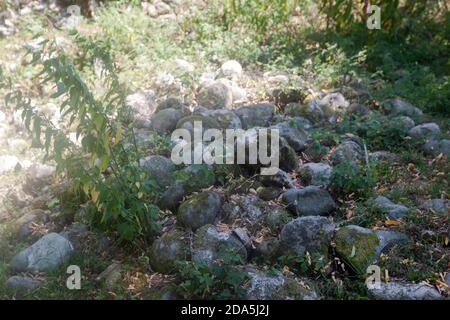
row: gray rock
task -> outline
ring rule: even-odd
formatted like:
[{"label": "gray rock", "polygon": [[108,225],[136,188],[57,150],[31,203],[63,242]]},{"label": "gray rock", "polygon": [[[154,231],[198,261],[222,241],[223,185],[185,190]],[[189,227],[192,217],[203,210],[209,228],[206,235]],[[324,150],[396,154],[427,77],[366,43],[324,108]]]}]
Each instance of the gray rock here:
[{"label": "gray rock", "polygon": [[28,213],[23,216],[16,221],[17,229],[17,237],[22,240],[23,240],[31,236],[33,232],[32,227],[35,224],[44,224],[48,222],[49,218],[48,214],[44,211],[39,209],[35,209]]},{"label": "gray rock", "polygon": [[281,273],[271,275],[257,270],[251,270],[248,274],[250,279],[247,285],[246,299],[249,300],[318,300],[319,296],[311,284],[305,279],[298,279],[291,277],[282,275]]},{"label": "gray rock", "polygon": [[328,248],[334,233],[335,226],[328,218],[317,216],[308,216],[295,219],[288,223],[282,228],[280,237],[283,250],[286,254],[291,254],[303,256],[308,251],[312,256],[322,259],[327,259]]},{"label": "gray rock", "polygon": [[160,134],[169,134],[173,132],[176,128],[178,121],[182,118],[183,114],[178,110],[172,108],[168,108],[153,114],[151,118],[151,129]]},{"label": "gray rock", "polygon": [[258,223],[265,213],[266,203],[256,196],[251,194],[246,196],[232,195],[229,200],[230,201],[223,205],[222,210],[227,221],[231,222],[237,219],[250,221],[253,225],[254,224]]},{"label": "gray rock", "polygon": [[337,92],[333,93],[328,94],[321,99],[320,102],[321,107],[327,117],[332,117],[335,113],[340,112],[346,111],[350,104],[341,93]]},{"label": "gray rock", "polygon": [[387,283],[381,282],[380,284],[380,288],[372,288],[368,290],[376,299],[381,300],[439,300],[444,299],[437,290],[424,284],[416,284],[397,281],[392,281]]},{"label": "gray rock", "polygon": [[13,170],[19,162],[19,159],[15,156],[7,155],[4,155],[0,156],[0,174]]},{"label": "gray rock", "polygon": [[279,144],[279,167],[283,170],[287,172],[291,172],[297,169],[299,164],[297,155],[295,151],[288,143],[283,137],[280,137]]},{"label": "gray rock", "polygon": [[383,196],[379,196],[375,199],[375,203],[386,210],[387,210],[389,219],[395,219],[393,220],[399,219],[406,215],[410,214],[410,209],[409,209],[405,206],[401,204],[396,204],[391,201],[387,198]]},{"label": "gray rock", "polygon": [[392,99],[388,99],[384,101],[382,103],[386,112],[392,114],[397,114],[409,116],[422,116],[423,112],[418,108],[414,106],[410,103],[406,101],[396,98]]},{"label": "gray rock", "polygon": [[266,103],[254,104],[256,105],[245,106],[235,110],[235,112],[239,117],[241,121],[243,129],[247,129],[255,127],[267,127],[274,115],[275,109],[274,105]]},{"label": "gray rock", "polygon": [[414,120],[407,116],[400,116],[396,118],[403,127],[408,130],[414,127],[415,125],[415,124]]},{"label": "gray rock", "polygon": [[42,283],[42,280],[26,276],[13,276],[9,278],[8,278],[5,284],[5,287],[9,290],[15,292],[26,292],[33,291],[39,288],[39,287]]},{"label": "gray rock", "polygon": [[187,116],[180,119],[177,124],[177,129],[185,129],[189,131],[193,140],[194,135],[194,131],[197,130],[195,126],[197,125],[197,128],[201,128],[203,134],[207,129],[220,129],[221,127],[219,123],[213,118],[208,116],[194,115],[190,115],[192,116]]},{"label": "gray rock", "polygon": [[73,223],[73,224],[67,227],[61,232],[59,234],[71,242],[75,250],[76,250],[80,249],[82,245],[84,240],[88,234],[89,233],[89,229],[87,225],[82,223],[76,222]]},{"label": "gray rock", "polygon": [[319,122],[326,119],[326,116],[319,100],[310,100],[304,105],[297,103],[291,103],[287,105],[285,110],[286,114],[294,117],[297,116],[305,117],[306,118],[314,123]]},{"label": "gray rock", "polygon": [[184,104],[181,98],[173,96],[170,96],[164,100],[159,103],[156,109],[156,113],[157,112],[168,109],[174,109],[179,111],[183,113],[183,114],[187,112],[187,108],[185,108]]},{"label": "gray rock", "polygon": [[424,151],[434,156],[437,156],[442,153],[448,157],[450,157],[450,140],[448,139],[444,139],[440,140],[430,139],[422,147]]},{"label": "gray rock", "polygon": [[309,186],[303,189],[290,189],[285,192],[282,197],[283,202],[288,205],[288,209],[299,216],[323,215],[327,215],[336,209],[336,204],[333,199],[327,191],[316,186]]},{"label": "gray rock", "polygon": [[126,105],[130,108],[131,112],[131,120],[135,122],[138,127],[150,128],[150,122],[149,120],[154,111],[156,106],[155,101],[155,95],[153,91],[146,91],[144,92],[139,92],[126,96]]},{"label": "gray rock", "polygon": [[370,112],[370,108],[367,106],[363,104],[355,103],[353,103],[349,105],[349,106],[346,110],[347,113],[350,114],[361,116],[363,116],[369,113]]},{"label": "gray rock", "polygon": [[447,272],[447,273],[444,279],[445,283],[450,286],[450,272]]},{"label": "gray rock", "polygon": [[428,210],[432,210],[438,213],[449,213],[450,211],[450,200],[446,199],[431,199],[426,201],[422,204],[420,208],[423,209]]},{"label": "gray rock", "polygon": [[285,172],[283,170],[279,169],[275,175],[261,175],[260,174],[259,179],[263,185],[271,187],[272,186],[283,188],[283,187],[288,188],[292,188],[294,187],[292,178]]},{"label": "gray rock", "polygon": [[225,255],[231,255],[240,257],[244,263],[247,258],[247,251],[243,242],[237,236],[234,232],[222,232],[212,225],[205,225],[196,231],[192,245],[192,260],[205,265],[210,266],[218,259],[220,259]]},{"label": "gray rock", "polygon": [[278,129],[280,137],[285,138],[289,145],[297,152],[302,151],[306,148],[307,141],[309,140],[309,134],[304,130],[296,127],[295,124],[292,124],[286,121],[278,124],[272,127],[274,129]]},{"label": "gray rock", "polygon": [[160,207],[163,209],[168,209],[172,211],[175,211],[178,207],[180,203],[187,194],[187,192],[185,189],[184,182],[179,180],[177,180],[174,184],[168,187],[164,192],[161,197],[160,203]]},{"label": "gray rock", "polygon": [[238,238],[247,250],[247,252],[250,252],[252,249],[252,241],[246,229],[242,228],[236,228],[232,230],[232,232],[236,238]]},{"label": "gray rock", "polygon": [[237,79],[241,77],[242,75],[242,67],[240,63],[238,61],[234,60],[230,60],[224,63],[223,63],[220,69],[220,74],[225,77],[233,79]]},{"label": "gray rock", "polygon": [[32,271],[45,272],[57,267],[67,260],[73,251],[73,246],[68,240],[56,233],[49,233],[29,247],[21,251],[14,257],[10,263],[12,269],[18,272],[27,272]]},{"label": "gray rock", "polygon": [[242,128],[242,124],[240,119],[233,111],[225,109],[219,109],[213,111],[208,114],[211,118],[215,119],[219,124],[221,128],[226,129],[240,129]]},{"label": "gray rock", "polygon": [[373,152],[369,153],[369,158],[371,161],[378,162],[385,162],[392,163],[397,162],[401,159],[395,154],[387,151],[375,151],[377,152]]},{"label": "gray rock", "polygon": [[96,279],[96,281],[104,283],[108,289],[112,290],[121,279],[122,277],[121,273],[122,271],[122,265],[119,263],[115,262],[110,265],[102,272],[100,273]]},{"label": "gray rock", "polygon": [[176,266],[176,261],[185,261],[188,253],[187,239],[185,239],[184,232],[178,230],[174,230],[168,232],[164,234],[159,238],[154,241],[151,247],[150,254],[150,262],[152,267],[155,271],[164,273],[168,273],[174,270]]},{"label": "gray rock", "polygon": [[331,166],[325,163],[306,163],[300,167],[298,171],[303,182],[304,182],[308,185],[321,186],[321,185],[326,186],[330,183],[332,174],[332,170]]},{"label": "gray rock", "polygon": [[434,123],[426,123],[414,127],[408,131],[408,135],[416,139],[424,140],[428,139],[433,138],[440,134],[440,129],[438,125]]},{"label": "gray rock", "polygon": [[140,160],[140,166],[148,170],[155,180],[161,187],[165,187],[171,184],[173,180],[171,174],[176,170],[175,166],[170,159],[159,155],[149,156],[145,158]]},{"label": "gray rock", "polygon": [[279,197],[283,191],[281,188],[273,187],[259,187],[255,190],[257,191],[257,196],[263,200],[268,201],[273,200]]},{"label": "gray rock", "polygon": [[364,158],[364,153],[362,147],[356,142],[351,140],[347,140],[338,145],[332,153],[330,157],[331,162],[335,165],[346,161],[347,162],[356,163]]},{"label": "gray rock", "polygon": [[215,221],[216,217],[219,212],[222,202],[220,195],[214,192],[206,192],[197,194],[182,203],[178,209],[178,213],[177,217],[179,222],[185,227],[190,229],[195,230],[207,224],[211,224]]},{"label": "gray rock", "polygon": [[233,100],[233,94],[231,88],[219,81],[213,81],[209,82],[203,87],[199,90],[197,101],[200,105],[210,109],[227,109],[231,108]]}]

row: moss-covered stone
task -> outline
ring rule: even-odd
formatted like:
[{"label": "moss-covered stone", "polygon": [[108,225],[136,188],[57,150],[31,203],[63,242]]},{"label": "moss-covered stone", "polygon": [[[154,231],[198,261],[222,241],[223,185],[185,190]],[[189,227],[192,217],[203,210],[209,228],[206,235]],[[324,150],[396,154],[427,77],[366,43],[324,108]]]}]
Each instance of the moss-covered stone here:
[{"label": "moss-covered stone", "polygon": [[375,232],[369,229],[367,229],[357,226],[352,225],[344,227],[337,231],[335,236],[336,252],[352,270],[358,274],[365,274],[367,268],[373,261],[376,256],[379,240]]},{"label": "moss-covered stone", "polygon": [[150,262],[154,270],[159,272],[166,273],[173,271],[176,266],[176,261],[186,260],[187,250],[187,245],[184,236],[184,232],[178,230],[174,230],[164,234],[158,239],[153,242],[150,253]]},{"label": "moss-covered stone", "polygon": [[221,205],[221,199],[218,193],[212,192],[206,192],[195,195],[181,204],[179,208],[177,217],[179,222],[184,226],[193,230],[197,229],[204,225],[213,223],[220,209]]},{"label": "moss-covered stone", "polygon": [[207,165],[203,164],[194,164],[189,166],[182,170],[177,171],[173,174],[175,178],[183,183],[183,188],[186,193],[189,193],[197,191],[203,188],[211,187],[216,182],[215,174],[212,168]]},{"label": "moss-covered stone", "polygon": [[267,201],[272,200],[276,198],[282,193],[282,189],[281,188],[273,187],[260,187],[255,191],[257,191],[257,195],[262,199]]},{"label": "moss-covered stone", "polygon": [[184,128],[182,129],[187,129],[191,134],[192,139],[193,139],[194,127],[194,122],[200,122],[202,127],[202,132],[203,132],[208,129],[220,129],[221,127],[219,123],[214,119],[210,117],[201,115],[190,115],[192,116],[187,116],[180,119],[177,123],[176,127],[177,129]]}]

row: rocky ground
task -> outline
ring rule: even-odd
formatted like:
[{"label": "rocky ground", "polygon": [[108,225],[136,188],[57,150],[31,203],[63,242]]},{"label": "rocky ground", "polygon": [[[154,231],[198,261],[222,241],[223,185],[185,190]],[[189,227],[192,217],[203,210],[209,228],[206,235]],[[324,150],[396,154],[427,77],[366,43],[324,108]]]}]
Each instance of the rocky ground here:
[{"label": "rocky ground", "polygon": [[[342,75],[336,87],[320,86],[313,80],[318,76],[305,71],[302,75],[220,57],[211,58],[208,64],[180,56],[167,61],[163,55],[156,65],[140,67],[141,59],[133,60],[134,70],[126,59],[119,61],[124,70],[120,76],[130,82],[131,91],[126,100],[131,110],[139,144],[146,153],[140,164],[150,172],[162,190],[158,200],[161,229],[156,238],[131,245],[121,243],[114,232],[104,232],[90,224],[85,202],[67,193],[67,182],[64,176],[55,174],[56,164],[43,161],[43,151],[34,148],[19,113],[0,103],[0,201],[0,298],[117,298],[150,299],[196,298],[295,299],[447,299],[450,287],[449,214],[448,181],[450,149],[448,119],[434,118],[404,99],[392,97],[379,100],[373,96],[373,84],[351,75]],[[191,128],[194,120],[200,120],[209,128],[228,129],[277,128],[280,133],[280,168],[274,176],[260,176],[257,166],[248,165],[199,165],[175,166],[170,159],[170,133],[177,128]],[[75,23],[82,32],[100,25],[116,14],[127,15],[127,9],[75,21],[56,3],[29,1],[3,11],[0,20],[2,54],[1,63],[10,74],[17,74],[17,85],[30,87],[32,70],[22,65],[20,51],[24,41],[30,46],[37,43],[23,35],[34,15],[53,15],[39,22],[40,31],[50,30],[67,50],[73,49],[67,32]],[[177,1],[142,3],[138,17],[163,22],[162,33],[181,21],[185,13]],[[55,104],[49,101],[49,93],[31,85],[31,94],[41,110],[56,122],[66,121]],[[82,273],[82,290],[67,290],[67,265],[79,265]],[[366,286],[367,268],[372,265],[380,266],[382,286],[373,289]]]}]

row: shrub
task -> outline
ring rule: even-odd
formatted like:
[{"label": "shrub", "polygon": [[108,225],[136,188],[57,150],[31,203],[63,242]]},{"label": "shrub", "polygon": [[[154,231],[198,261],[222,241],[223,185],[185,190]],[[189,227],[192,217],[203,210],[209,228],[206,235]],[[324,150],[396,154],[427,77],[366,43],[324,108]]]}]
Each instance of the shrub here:
[{"label": "shrub", "polygon": [[[11,91],[6,97],[6,103],[14,102],[22,113],[25,126],[30,129],[34,147],[44,148],[46,154],[45,158],[56,162],[58,173],[65,174],[72,188],[85,194],[101,214],[97,221],[118,233],[121,239],[130,240],[156,231],[159,208],[152,204],[156,196],[154,191],[156,184],[153,178],[139,166],[140,155],[136,145],[133,127],[125,125],[129,112],[124,102],[125,90],[118,81],[113,63],[108,51],[108,43],[76,35],[75,41],[88,59],[100,59],[104,68],[101,81],[106,89],[102,96],[97,97],[83,80],[69,56],[52,41],[42,41],[40,50],[28,51],[32,58],[30,63],[41,71],[36,77],[42,86],[53,84],[56,91],[49,97],[60,104],[60,112],[67,121],[67,127],[76,126],[76,137],[81,141],[79,145],[69,138],[69,133],[64,125],[57,127],[33,106],[30,100],[24,97],[21,91]],[[3,84],[8,86],[8,81],[4,80]]]}]

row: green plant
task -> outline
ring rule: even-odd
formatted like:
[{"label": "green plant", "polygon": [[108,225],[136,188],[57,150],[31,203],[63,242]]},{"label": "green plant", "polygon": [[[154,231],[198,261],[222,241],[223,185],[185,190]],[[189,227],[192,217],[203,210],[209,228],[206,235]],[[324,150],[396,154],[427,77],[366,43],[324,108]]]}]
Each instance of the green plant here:
[{"label": "green plant", "polygon": [[332,177],[331,180],[334,192],[341,196],[353,196],[364,199],[370,197],[373,192],[373,188],[375,184],[375,180],[366,166],[356,164],[349,162],[343,162],[333,167]]},{"label": "green plant", "polygon": [[291,271],[298,275],[309,276],[315,276],[320,275],[327,264],[328,260],[321,255],[315,255],[311,256],[307,251],[304,255],[284,255],[278,258],[279,263],[280,265],[289,267]]},{"label": "green plant", "polygon": [[204,264],[192,261],[183,261],[178,263],[178,271],[181,278],[181,282],[179,286],[179,293],[186,299],[198,298],[207,299],[236,299],[241,298],[246,291],[242,286],[247,277],[247,273],[239,265],[243,264],[242,258],[231,251],[222,248],[221,262],[217,263],[216,262],[209,266]]},{"label": "green plant", "polygon": [[[10,91],[6,97],[6,103],[15,103],[20,110],[26,127],[30,129],[34,147],[44,148],[46,154],[45,159],[57,162],[57,172],[66,174],[73,191],[85,193],[101,214],[98,220],[102,225],[118,232],[120,237],[125,240],[132,240],[137,236],[141,236],[156,231],[159,209],[154,204],[156,183],[150,175],[139,166],[139,153],[136,146],[133,128],[127,125],[125,119],[129,118],[129,111],[124,102],[125,92],[118,80],[114,64],[108,52],[109,44],[86,37],[75,35],[75,41],[88,59],[101,59],[103,67],[101,82],[105,87],[105,93],[97,97],[82,78],[69,56],[52,41],[45,40],[41,44],[41,49],[27,52],[32,58],[30,63],[41,71],[36,78],[43,86],[53,84],[57,91],[49,97],[60,103],[60,112],[67,121],[67,127],[57,127],[39,111],[21,91],[13,91],[11,83],[3,78],[3,85],[9,85]],[[81,141],[79,145],[70,139],[68,129],[72,126],[76,127],[76,138]]]}]

